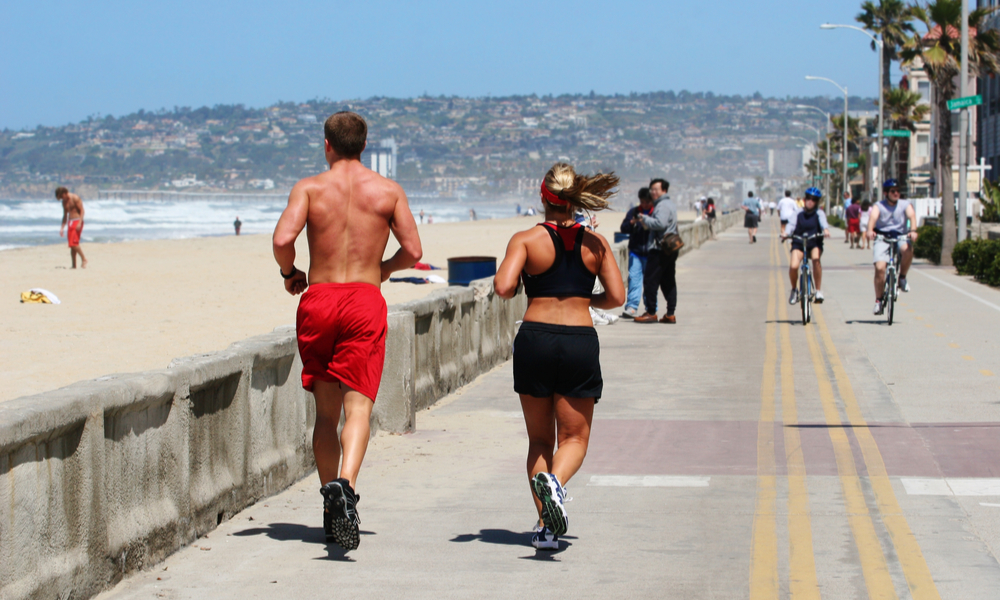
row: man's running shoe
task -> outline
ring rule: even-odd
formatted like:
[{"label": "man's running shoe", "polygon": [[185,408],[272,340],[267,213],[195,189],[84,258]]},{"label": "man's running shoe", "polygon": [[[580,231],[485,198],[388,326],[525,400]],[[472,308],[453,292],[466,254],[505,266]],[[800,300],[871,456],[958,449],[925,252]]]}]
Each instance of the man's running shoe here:
[{"label": "man's running shoe", "polygon": [[822,291],[817,290],[815,293],[813,301],[818,304],[819,304],[823,303],[824,299],[824,297]]},{"label": "man's running shoe", "polygon": [[543,550],[559,550],[559,545],[558,536],[545,526],[536,524],[533,530],[531,541],[532,546],[536,549]]},{"label": "man's running shoe", "polygon": [[544,524],[557,536],[565,534],[568,527],[568,516],[564,505],[566,493],[554,474],[542,472],[535,475],[532,482],[535,493],[542,504],[545,515]]},{"label": "man's running shoe", "polygon": [[324,498],[324,529],[327,542],[335,542],[346,550],[354,550],[358,548],[360,540],[358,528],[361,522],[356,509],[357,502],[361,497],[354,492],[347,480],[342,477],[323,486],[320,491]]},{"label": "man's running shoe", "polygon": [[789,297],[788,302],[791,306],[792,305],[796,304],[798,301],[798,290],[796,289],[792,289]]},{"label": "man's running shoe", "polygon": [[908,293],[910,291],[910,287],[907,279],[902,277],[898,281],[898,286],[899,290],[903,291]]},{"label": "man's running shoe", "polygon": [[621,313],[621,318],[626,319],[634,319],[637,315],[638,309],[636,308],[628,307],[624,309],[622,315]]},{"label": "man's running shoe", "polygon": [[877,315],[881,315],[883,312],[883,307],[881,299],[877,299],[874,306],[873,310],[873,314],[877,316]]}]

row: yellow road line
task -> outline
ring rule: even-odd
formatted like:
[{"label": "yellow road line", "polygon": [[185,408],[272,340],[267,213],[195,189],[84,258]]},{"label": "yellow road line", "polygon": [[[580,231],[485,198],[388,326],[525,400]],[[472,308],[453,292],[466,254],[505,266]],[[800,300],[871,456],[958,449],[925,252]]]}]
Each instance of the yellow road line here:
[{"label": "yellow road line", "polygon": [[897,500],[876,443],[863,417],[848,376],[834,345],[821,310],[816,310],[816,321],[838,388],[839,394],[844,403],[846,414],[860,446],[882,519],[895,548],[898,559],[907,581],[913,600],[939,600],[940,596],[918,543],[912,532]]},{"label": "yellow road line", "polygon": [[985,376],[990,377],[994,376],[994,374],[992,371],[983,369],[985,370],[980,370],[980,373]]},{"label": "yellow road line", "polygon": [[836,405],[833,389],[819,345],[815,338],[816,327],[807,327],[806,336],[818,384],[820,399],[833,448],[850,526],[859,555],[860,563],[870,598],[895,600],[897,596],[868,508],[854,461],[854,457]]},{"label": "yellow road line", "polygon": [[811,517],[805,464],[798,427],[797,410],[794,387],[794,369],[787,304],[783,300],[786,294],[783,279],[779,272],[777,293],[778,313],[781,321],[786,321],[779,325],[781,354],[780,370],[781,382],[781,401],[783,417],[785,454],[788,476],[788,497],[787,501],[789,540],[789,579],[790,597],[794,600],[804,599],[817,600],[821,597],[818,584],[811,527]]},{"label": "yellow road line", "polygon": [[[778,573],[776,515],[776,485],[774,443],[775,394],[775,369],[777,361],[777,349],[775,339],[775,273],[773,268],[769,274],[765,352],[761,390],[761,410],[758,425],[758,440],[757,445],[758,467],[756,502],[753,529],[753,549],[750,572],[750,600],[778,598]],[[772,239],[771,266],[775,265]]]}]

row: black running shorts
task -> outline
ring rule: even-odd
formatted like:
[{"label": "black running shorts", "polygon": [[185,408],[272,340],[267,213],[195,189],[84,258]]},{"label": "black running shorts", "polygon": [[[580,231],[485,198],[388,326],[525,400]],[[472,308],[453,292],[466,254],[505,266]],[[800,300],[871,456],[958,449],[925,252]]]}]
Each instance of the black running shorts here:
[{"label": "black running shorts", "polygon": [[749,211],[745,212],[744,227],[747,228],[757,228],[759,223],[759,217],[753,213]]},{"label": "black running shorts", "polygon": [[570,326],[531,322],[523,322],[514,341],[513,356],[514,389],[516,393],[543,398],[558,394],[572,398],[594,398],[595,402],[602,396],[603,384],[599,359],[600,351],[598,335],[593,327],[583,326]]}]

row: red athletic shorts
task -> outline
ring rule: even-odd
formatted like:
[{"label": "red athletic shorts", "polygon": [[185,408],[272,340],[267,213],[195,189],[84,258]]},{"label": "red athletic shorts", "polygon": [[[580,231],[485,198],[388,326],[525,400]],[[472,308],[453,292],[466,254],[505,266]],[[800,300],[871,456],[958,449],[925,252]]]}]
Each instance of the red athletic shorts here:
[{"label": "red athletic shorts", "polygon": [[302,386],[311,392],[315,380],[341,383],[361,393],[373,401],[376,399],[384,364],[387,327],[387,306],[378,286],[367,283],[324,283],[311,285],[301,298],[297,313],[297,340],[302,363]]},{"label": "red athletic shorts", "polygon": [[860,218],[854,219],[849,218],[847,221],[848,226],[847,231],[849,233],[860,233]]},{"label": "red athletic shorts", "polygon": [[71,247],[79,247],[82,230],[82,224],[80,220],[75,219],[68,222],[67,232],[68,246]]}]

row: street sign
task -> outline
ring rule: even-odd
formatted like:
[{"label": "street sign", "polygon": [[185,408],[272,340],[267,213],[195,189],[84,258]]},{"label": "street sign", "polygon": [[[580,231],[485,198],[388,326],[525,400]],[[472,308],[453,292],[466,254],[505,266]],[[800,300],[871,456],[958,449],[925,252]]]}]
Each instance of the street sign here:
[{"label": "street sign", "polygon": [[887,129],[882,131],[885,137],[910,137],[912,133],[908,130],[893,130]]},{"label": "street sign", "polygon": [[859,166],[858,163],[848,163],[847,167],[848,166],[850,168],[856,168]]},{"label": "street sign", "polygon": [[947,107],[949,111],[952,111],[982,104],[982,95],[974,95],[954,99],[947,101]]},{"label": "street sign", "polygon": [[812,178],[814,182],[819,182],[823,179],[822,178],[817,176]]},{"label": "street sign", "polygon": [[826,169],[821,172],[824,174],[836,174],[836,170],[832,169]]}]

